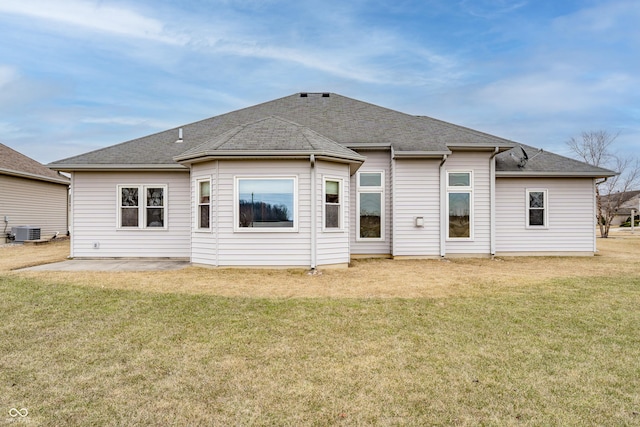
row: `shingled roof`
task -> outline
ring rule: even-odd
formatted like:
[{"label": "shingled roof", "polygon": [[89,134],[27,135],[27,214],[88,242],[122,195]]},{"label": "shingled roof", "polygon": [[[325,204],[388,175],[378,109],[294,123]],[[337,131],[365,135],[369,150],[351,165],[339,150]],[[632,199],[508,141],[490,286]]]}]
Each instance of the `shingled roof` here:
[{"label": "shingled roof", "polygon": [[268,156],[308,155],[313,154],[340,159],[346,159],[361,163],[366,159],[354,151],[310,129],[290,121],[276,117],[271,116],[243,125],[237,126],[222,134],[214,137],[200,145],[189,150],[174,158],[176,161],[183,162],[210,156],[245,156],[249,154],[258,154]]},{"label": "shingled roof", "polygon": [[16,151],[5,145],[0,143],[0,174],[11,175],[41,181],[51,182],[63,184],[67,184],[71,181],[66,177],[34,160]]},{"label": "shingled roof", "polygon": [[521,144],[511,150],[500,154],[496,158],[496,176],[536,176],[540,175],[547,176],[569,177],[573,176],[590,177],[608,177],[616,175],[616,172],[593,166],[577,160],[562,156],[527,145]]},{"label": "shingled roof", "polygon": [[[331,153],[337,158],[357,161],[359,155],[348,148],[379,146],[392,147],[398,157],[405,154],[427,156],[441,156],[457,149],[497,147],[502,151],[518,146],[514,142],[478,131],[427,117],[410,115],[332,93],[299,93],[214,117],[70,158],[51,163],[50,167],[59,170],[102,169],[185,169],[181,162],[188,163],[196,159],[231,153],[272,155],[300,151],[310,154]],[[535,165],[548,165],[551,169],[571,167],[574,172],[597,176],[610,172],[574,161],[552,160],[552,153],[545,153],[546,161],[511,170],[508,153],[502,153],[497,168],[523,174]]]}]

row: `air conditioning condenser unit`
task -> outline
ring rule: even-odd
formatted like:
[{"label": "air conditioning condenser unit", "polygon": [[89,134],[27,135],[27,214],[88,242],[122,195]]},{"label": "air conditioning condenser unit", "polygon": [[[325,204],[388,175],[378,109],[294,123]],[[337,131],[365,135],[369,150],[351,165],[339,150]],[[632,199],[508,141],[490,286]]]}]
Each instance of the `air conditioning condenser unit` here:
[{"label": "air conditioning condenser unit", "polygon": [[37,227],[29,226],[17,226],[11,228],[11,232],[15,237],[14,241],[18,243],[23,242],[27,240],[39,240],[41,233],[41,229]]}]

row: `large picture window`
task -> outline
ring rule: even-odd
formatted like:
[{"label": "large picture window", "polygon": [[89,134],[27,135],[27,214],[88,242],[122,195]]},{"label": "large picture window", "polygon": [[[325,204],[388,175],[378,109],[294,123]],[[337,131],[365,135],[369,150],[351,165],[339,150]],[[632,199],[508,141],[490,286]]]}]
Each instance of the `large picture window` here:
[{"label": "large picture window", "polygon": [[377,172],[359,172],[357,175],[357,210],[358,212],[356,224],[358,231],[357,240],[384,240],[384,172],[379,171]]},{"label": "large picture window", "polygon": [[210,216],[211,206],[210,202],[211,196],[211,181],[207,179],[197,180],[198,201],[197,204],[197,220],[198,228],[202,230],[206,230],[210,229]]},{"label": "large picture window", "polygon": [[324,181],[324,226],[325,230],[338,230],[342,229],[343,216],[342,213],[342,180],[338,179],[330,179],[326,178]]},{"label": "large picture window", "polygon": [[166,228],[166,185],[122,185],[118,187],[118,228]]},{"label": "large picture window", "polygon": [[527,207],[527,213],[526,224],[528,228],[547,228],[547,189],[527,189],[526,193]]},{"label": "large picture window", "polygon": [[289,230],[293,231],[297,230],[296,215],[296,190],[297,183],[295,177],[278,177],[242,178],[236,177],[236,230],[245,231],[284,231]]},{"label": "large picture window", "polygon": [[471,171],[457,172],[447,172],[447,209],[448,213],[447,222],[447,238],[452,239],[473,239],[473,175]]}]

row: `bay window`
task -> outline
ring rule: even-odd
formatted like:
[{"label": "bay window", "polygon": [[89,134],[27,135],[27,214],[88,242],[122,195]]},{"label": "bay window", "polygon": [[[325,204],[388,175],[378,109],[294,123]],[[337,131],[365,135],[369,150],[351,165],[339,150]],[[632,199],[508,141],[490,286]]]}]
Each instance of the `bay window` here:
[{"label": "bay window", "polygon": [[207,179],[197,180],[197,229],[206,230],[210,229],[211,193],[211,181]]},{"label": "bay window", "polygon": [[324,219],[323,224],[325,230],[339,230],[343,228],[342,209],[342,180],[338,179],[332,179],[324,178]]},{"label": "bay window", "polygon": [[267,232],[272,231],[297,231],[297,194],[297,177],[235,177],[235,231],[244,231]]}]

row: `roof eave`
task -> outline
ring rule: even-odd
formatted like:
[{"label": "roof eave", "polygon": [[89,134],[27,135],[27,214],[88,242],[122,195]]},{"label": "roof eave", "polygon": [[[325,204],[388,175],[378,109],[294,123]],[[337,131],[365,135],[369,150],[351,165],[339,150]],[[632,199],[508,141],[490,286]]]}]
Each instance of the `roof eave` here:
[{"label": "roof eave", "polygon": [[185,156],[183,155],[174,157],[174,161],[185,164],[199,163],[204,161],[226,159],[241,160],[245,159],[249,160],[264,159],[308,159],[313,155],[317,158],[323,158],[327,160],[338,161],[349,163],[363,163],[367,157],[357,155],[347,156],[321,151],[302,151],[270,150],[268,151],[253,151],[249,152],[231,151],[220,151],[195,153]]},{"label": "roof eave", "polygon": [[595,178],[608,178],[617,175],[617,173],[611,172],[589,172],[567,171],[496,171],[496,177],[572,177]]},{"label": "roof eave", "polygon": [[180,164],[177,163],[173,164],[51,164],[47,166],[54,170],[67,172],[82,171],[120,171],[124,170],[149,171],[187,171],[188,168]]},{"label": "roof eave", "polygon": [[506,142],[502,143],[478,143],[474,142],[466,143],[459,142],[457,143],[446,143],[447,147],[451,150],[462,151],[494,151],[498,148],[498,152],[502,152],[507,151],[517,146],[517,144],[513,143]]},{"label": "roof eave", "polygon": [[58,178],[48,177],[43,175],[27,173],[28,172],[15,171],[10,169],[0,168],[0,173],[2,174],[24,178],[42,181],[54,183],[58,184],[62,184],[69,185],[71,181],[67,178],[63,177]]},{"label": "roof eave", "polygon": [[348,148],[354,150],[380,150],[387,151],[391,149],[392,144],[387,142],[378,143],[362,142],[353,142],[349,143],[344,143],[343,145]]},{"label": "roof eave", "polygon": [[404,158],[411,159],[442,159],[443,156],[448,155],[452,153],[449,149],[445,151],[394,151],[394,159]]}]

